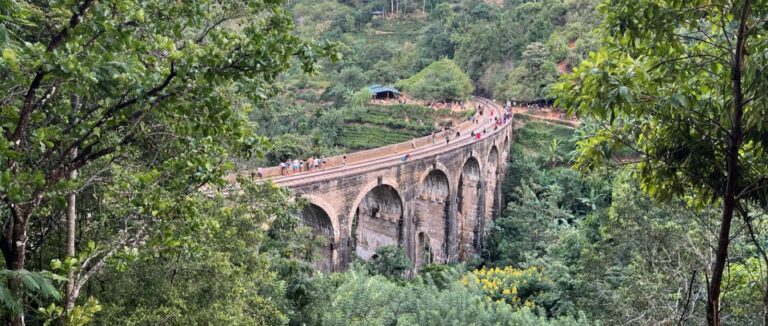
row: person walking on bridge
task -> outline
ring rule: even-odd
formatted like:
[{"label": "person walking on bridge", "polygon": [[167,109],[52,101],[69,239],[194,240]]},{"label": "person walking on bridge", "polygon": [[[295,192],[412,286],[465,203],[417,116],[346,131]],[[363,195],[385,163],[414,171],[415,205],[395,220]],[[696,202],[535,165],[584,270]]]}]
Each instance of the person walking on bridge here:
[{"label": "person walking on bridge", "polygon": [[307,161],[307,171],[312,171],[315,166],[316,159],[314,157],[310,157]]}]

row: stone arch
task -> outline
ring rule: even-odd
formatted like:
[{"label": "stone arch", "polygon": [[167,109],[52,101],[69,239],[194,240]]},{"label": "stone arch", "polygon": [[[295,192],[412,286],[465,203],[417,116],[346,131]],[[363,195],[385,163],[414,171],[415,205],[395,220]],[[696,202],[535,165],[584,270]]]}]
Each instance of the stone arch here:
[{"label": "stone arch", "polygon": [[423,170],[419,175],[418,179],[420,183],[424,181],[427,176],[437,170],[444,173],[444,174],[448,175],[448,171],[452,170],[450,169],[442,163],[436,161],[432,163],[432,166],[427,169]]},{"label": "stone arch", "polygon": [[317,246],[314,253],[314,265],[317,270],[328,272],[333,271],[334,262],[335,230],[330,216],[326,210],[315,204],[310,203],[302,209],[300,216],[302,224],[311,228],[313,236],[317,237],[319,236],[324,238],[325,242]]},{"label": "stone arch", "polygon": [[498,214],[499,199],[498,196],[498,190],[500,171],[500,161],[499,152],[495,144],[491,149],[487,157],[485,176],[486,189],[485,196],[486,220],[489,218],[495,218]]},{"label": "stone arch", "polygon": [[470,258],[474,255],[479,254],[482,242],[482,233],[484,226],[483,216],[484,208],[484,198],[483,183],[480,162],[474,157],[469,157],[463,165],[459,179],[457,195],[457,214],[459,249],[459,260],[466,260]]},{"label": "stone arch", "polygon": [[404,203],[400,194],[395,187],[387,184],[380,184],[367,191],[356,203],[353,207],[350,231],[349,249],[347,253],[356,255],[364,260],[368,260],[373,257],[377,248],[388,245],[402,245],[404,238],[405,212]]},{"label": "stone arch", "polygon": [[307,200],[311,204],[316,206],[322,209],[330,218],[331,223],[333,232],[333,238],[332,238],[335,243],[339,242],[341,234],[340,233],[341,228],[338,220],[339,214],[335,207],[326,201],[321,197],[317,195],[311,194],[302,194],[301,197]]},{"label": "stone arch", "polygon": [[[449,249],[448,249],[450,226],[450,196],[451,192],[448,175],[443,170],[433,169],[424,176],[420,181],[415,202],[415,220],[418,236],[423,238],[417,238],[417,244],[414,258],[417,269],[433,260],[440,263],[447,262]],[[423,261],[425,249],[429,252],[430,261]]]}]

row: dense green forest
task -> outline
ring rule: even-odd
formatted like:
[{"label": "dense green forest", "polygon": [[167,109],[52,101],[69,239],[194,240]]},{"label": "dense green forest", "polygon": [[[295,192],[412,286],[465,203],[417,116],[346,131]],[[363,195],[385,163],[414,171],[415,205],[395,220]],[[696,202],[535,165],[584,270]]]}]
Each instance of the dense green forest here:
[{"label": "dense green forest", "polygon": [[[107,1],[0,1],[0,217],[3,221],[0,243],[5,268],[0,273],[0,316],[7,325],[572,325],[654,324],[765,325],[768,321],[768,182],[767,129],[768,3],[763,1],[561,0],[463,0]],[[416,101],[459,102],[478,96],[520,102],[550,100],[579,119],[578,129],[518,117],[502,191],[506,209],[488,225],[481,255],[460,264],[428,265],[413,276],[413,265],[398,247],[379,247],[377,261],[354,261],[349,271],[324,274],[313,270],[315,247],[325,242],[297,217],[306,203],[274,184],[239,178],[237,192],[224,180],[235,171],[298,157],[338,154],[407,140],[466,119],[473,113],[431,109],[412,103],[373,106],[367,86],[374,84],[399,86]]]},{"label": "dense green forest", "polygon": [[297,34],[310,39],[338,42],[341,59],[334,62],[324,59],[315,75],[308,76],[296,68],[281,76],[280,85],[286,90],[268,103],[271,109],[254,111],[252,115],[260,134],[275,138],[273,153],[264,160],[245,161],[243,166],[278,163],[275,157],[304,157],[339,154],[353,149],[372,148],[426,134],[438,128],[420,132],[410,129],[391,132],[388,125],[349,123],[350,117],[361,105],[360,97],[366,98],[364,88],[371,84],[396,85],[414,98],[429,101],[464,101],[472,94],[507,101],[533,101],[548,98],[548,90],[560,74],[570,71],[589,51],[597,49],[591,30],[597,25],[596,0],[507,1],[502,4],[482,1],[334,1],[299,1],[289,1],[288,7],[294,15]]}]

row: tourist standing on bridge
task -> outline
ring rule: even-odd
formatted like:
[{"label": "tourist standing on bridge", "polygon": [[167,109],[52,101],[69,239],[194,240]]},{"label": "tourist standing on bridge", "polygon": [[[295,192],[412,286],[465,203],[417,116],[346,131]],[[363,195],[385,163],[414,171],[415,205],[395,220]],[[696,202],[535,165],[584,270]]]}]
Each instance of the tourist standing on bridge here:
[{"label": "tourist standing on bridge", "polygon": [[281,175],[285,175],[286,171],[286,167],[285,162],[281,162],[279,163],[280,171]]},{"label": "tourist standing on bridge", "polygon": [[263,168],[261,167],[257,167],[257,174],[260,180],[263,178]]},{"label": "tourist standing on bridge", "polygon": [[416,144],[415,139],[416,138],[412,137],[411,144],[412,148],[416,149],[414,148],[416,148]]},{"label": "tourist standing on bridge", "polygon": [[347,164],[347,157],[345,154],[342,158],[342,162],[343,166],[346,166]]},{"label": "tourist standing on bridge", "polygon": [[298,159],[294,159],[293,162],[293,169],[294,173],[300,172],[300,163]]}]

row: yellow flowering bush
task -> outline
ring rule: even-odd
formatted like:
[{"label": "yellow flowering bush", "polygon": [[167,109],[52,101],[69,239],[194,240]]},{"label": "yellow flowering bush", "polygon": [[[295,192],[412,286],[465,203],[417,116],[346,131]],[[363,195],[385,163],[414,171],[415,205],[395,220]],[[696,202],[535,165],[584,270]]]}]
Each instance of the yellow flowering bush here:
[{"label": "yellow flowering bush", "polygon": [[517,269],[509,266],[502,268],[484,268],[476,270],[466,275],[461,281],[466,286],[476,286],[482,290],[486,297],[486,301],[505,302],[517,308],[526,307],[535,308],[537,296],[550,289],[554,286],[554,283],[540,272],[537,268],[533,267],[525,269]]}]

